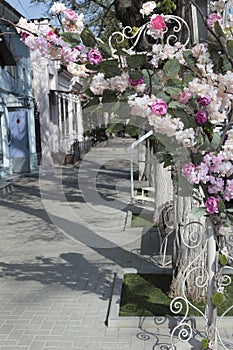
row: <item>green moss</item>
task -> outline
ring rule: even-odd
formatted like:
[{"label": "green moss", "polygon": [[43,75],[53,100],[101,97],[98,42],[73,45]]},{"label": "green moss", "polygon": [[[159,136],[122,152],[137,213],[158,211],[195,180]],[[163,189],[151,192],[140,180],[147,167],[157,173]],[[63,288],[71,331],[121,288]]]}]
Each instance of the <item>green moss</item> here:
[{"label": "green moss", "polygon": [[[168,297],[169,287],[171,283],[171,275],[163,274],[125,274],[123,283],[119,316],[175,316],[170,310],[170,303],[172,299]],[[233,282],[226,290],[224,303],[217,309],[220,316],[229,306],[233,305]],[[201,316],[194,308],[190,308],[189,316]],[[193,302],[193,304],[204,312],[205,304],[201,303]],[[229,316],[233,316],[233,309],[226,315]],[[180,315],[184,315],[186,309],[183,309]]]},{"label": "green moss", "polygon": [[132,217],[132,221],[131,226],[134,227],[140,227],[151,228],[153,225],[153,220],[152,222],[153,216],[151,215],[141,215],[143,214],[137,215],[138,214],[133,214]]},{"label": "green moss", "polygon": [[209,340],[206,338],[204,339],[202,339],[201,343],[202,349],[207,349],[209,344]]}]

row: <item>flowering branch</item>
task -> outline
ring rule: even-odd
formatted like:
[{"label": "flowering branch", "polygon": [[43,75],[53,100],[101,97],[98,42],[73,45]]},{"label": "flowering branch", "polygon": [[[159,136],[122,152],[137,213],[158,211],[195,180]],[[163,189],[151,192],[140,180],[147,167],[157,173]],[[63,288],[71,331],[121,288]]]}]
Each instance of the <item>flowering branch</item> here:
[{"label": "flowering branch", "polygon": [[[202,19],[203,23],[207,29],[216,40],[219,44],[222,49],[223,52],[227,58],[233,69],[233,59],[229,53],[224,36],[217,34],[213,28],[212,29],[208,23],[208,21],[202,12],[200,8],[194,0],[190,0],[190,1],[196,8],[200,15]],[[224,34],[223,32],[222,34]]]}]

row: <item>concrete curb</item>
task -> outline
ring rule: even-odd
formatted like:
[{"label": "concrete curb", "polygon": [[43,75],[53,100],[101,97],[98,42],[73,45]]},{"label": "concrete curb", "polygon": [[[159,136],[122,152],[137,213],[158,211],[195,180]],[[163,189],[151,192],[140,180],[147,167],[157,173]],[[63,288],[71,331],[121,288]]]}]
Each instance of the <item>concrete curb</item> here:
[{"label": "concrete curb", "polygon": [[[122,289],[122,285],[124,274],[129,273],[137,273],[138,271],[132,268],[128,268],[117,272],[114,282],[112,293],[111,302],[108,315],[107,326],[111,328],[152,328],[158,333],[166,331],[170,331],[174,329],[179,323],[182,319],[182,317],[172,316],[164,317],[166,316],[146,317],[119,317],[120,303],[121,293]],[[186,321],[191,327],[193,330],[204,331],[206,327],[206,323],[204,317],[188,317]],[[221,321],[219,325],[219,330],[232,330],[233,317],[225,316]]]}]

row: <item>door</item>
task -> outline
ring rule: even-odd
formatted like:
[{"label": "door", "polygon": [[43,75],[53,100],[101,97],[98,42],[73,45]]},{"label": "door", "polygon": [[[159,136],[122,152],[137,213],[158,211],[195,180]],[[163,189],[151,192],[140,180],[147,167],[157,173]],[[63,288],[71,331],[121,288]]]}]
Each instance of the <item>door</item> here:
[{"label": "door", "polygon": [[9,143],[9,154],[12,161],[12,171],[16,173],[24,173],[30,171],[29,156],[29,146],[28,127],[27,110],[17,110],[8,112],[9,118],[9,135],[8,139]]}]

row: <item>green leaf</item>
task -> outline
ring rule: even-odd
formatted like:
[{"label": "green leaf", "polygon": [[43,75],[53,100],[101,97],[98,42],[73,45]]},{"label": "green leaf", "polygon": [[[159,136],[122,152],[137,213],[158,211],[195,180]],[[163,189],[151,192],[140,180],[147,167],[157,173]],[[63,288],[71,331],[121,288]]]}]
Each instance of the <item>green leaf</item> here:
[{"label": "green leaf", "polygon": [[132,137],[138,136],[140,133],[141,129],[138,127],[136,127],[132,125],[128,124],[126,127],[126,128],[125,132],[131,136]]},{"label": "green leaf", "polygon": [[221,198],[218,203],[218,206],[219,212],[224,212],[226,208],[223,200]]},{"label": "green leaf", "polygon": [[227,46],[228,52],[230,57],[233,58],[233,40],[228,40],[227,42]]},{"label": "green leaf", "polygon": [[180,70],[180,64],[178,60],[177,59],[173,59],[168,61],[164,64],[163,70],[165,75],[165,76],[170,77],[176,77]]},{"label": "green leaf", "polygon": [[143,76],[142,72],[140,71],[131,71],[130,70],[129,75],[131,79],[136,81],[137,80],[141,79]]},{"label": "green leaf", "polygon": [[184,51],[183,52],[183,56],[185,60],[188,65],[193,65],[191,66],[195,65],[195,60],[192,54],[191,50],[186,50]]},{"label": "green leaf", "polygon": [[178,176],[176,180],[176,182],[178,186],[178,195],[184,197],[189,197],[193,195],[193,188],[194,188],[193,184],[190,184],[187,179],[182,176]]},{"label": "green leaf", "polygon": [[61,33],[61,36],[64,41],[70,44],[71,47],[75,47],[80,44],[81,40],[80,41],[80,37],[77,33],[63,32],[65,33]]},{"label": "green leaf", "polygon": [[95,96],[90,89],[91,88],[86,88],[88,89],[85,89],[84,93],[90,97],[95,97]]},{"label": "green leaf", "polygon": [[181,80],[177,79],[168,79],[165,84],[165,87],[176,87],[182,89],[183,89],[183,86]]},{"label": "green leaf", "polygon": [[125,50],[119,49],[115,52],[116,55],[121,56],[130,56]]},{"label": "green leaf", "polygon": [[233,208],[229,208],[225,210],[228,212],[233,212]]},{"label": "green leaf", "polygon": [[219,261],[222,266],[225,266],[227,264],[228,260],[226,256],[227,255],[221,254],[219,256]]},{"label": "green leaf", "polygon": [[92,32],[92,31],[85,27],[84,28],[80,36],[81,36],[81,39],[83,43],[86,47],[90,47],[93,48],[96,44],[96,40],[95,36]]},{"label": "green leaf", "polygon": [[190,119],[186,112],[182,110],[177,110],[175,113],[175,117],[181,118],[179,119],[184,123],[184,127],[186,128],[190,127]]},{"label": "green leaf", "polygon": [[232,215],[228,213],[227,212],[227,217],[232,224],[233,224],[233,215]]},{"label": "green leaf", "polygon": [[224,294],[220,292],[217,292],[213,294],[210,298],[211,301],[213,305],[218,306],[220,306],[225,300]]},{"label": "green leaf", "polygon": [[153,86],[157,86],[159,81],[158,77],[154,72],[153,70],[149,70],[143,69],[142,71],[142,75],[143,73],[145,83],[149,86],[150,84],[150,80],[151,78],[151,82]]},{"label": "green leaf", "polygon": [[190,73],[187,73],[184,78],[183,81],[185,86],[188,86],[190,82],[192,82],[194,78],[194,75]]},{"label": "green leaf", "polygon": [[182,109],[182,110],[184,109],[184,105],[177,101],[172,101],[168,104],[168,108],[175,109]]},{"label": "green leaf", "polygon": [[106,60],[108,61],[103,61],[99,64],[101,71],[103,71],[105,74],[106,78],[110,78],[115,76],[119,76],[121,73],[121,71],[118,65],[118,60]]},{"label": "green leaf", "polygon": [[201,344],[202,349],[207,349],[209,345],[209,339],[205,338],[206,339],[202,339]]},{"label": "green leaf", "polygon": [[101,71],[101,67],[100,64],[98,64],[92,65],[88,63],[87,65],[86,63],[86,68],[89,70],[97,71]]},{"label": "green leaf", "polygon": [[119,67],[118,64],[118,60],[112,59],[108,59],[110,60],[105,60],[96,65],[86,64],[87,69],[98,71],[104,73],[106,78],[109,78],[120,75],[121,72]]},{"label": "green leaf", "polygon": [[120,131],[124,129],[125,127],[126,126],[122,123],[115,123],[117,124],[112,124],[111,127],[112,132],[111,130],[111,132],[115,133]]},{"label": "green leaf", "polygon": [[129,67],[134,69],[142,66],[146,61],[146,55],[144,54],[137,54],[133,55],[126,57],[127,64]]},{"label": "green leaf", "polygon": [[214,25],[214,29],[216,34],[221,37],[225,37],[225,35],[221,26],[218,21],[215,21]]},{"label": "green leaf", "polygon": [[178,87],[167,86],[166,88],[165,86],[163,90],[165,90],[163,91],[170,95],[177,95],[181,93],[182,91],[182,89]]},{"label": "green leaf", "polygon": [[115,91],[109,90],[105,90],[103,94],[102,101],[102,103],[106,103],[115,102],[117,101],[117,93]]},{"label": "green leaf", "polygon": [[209,149],[210,148],[212,150],[217,150],[219,145],[221,141],[221,135],[220,137],[219,133],[213,133],[213,137],[210,143]]},{"label": "green leaf", "polygon": [[85,109],[95,106],[99,105],[99,97],[97,96],[95,97],[88,102],[84,105],[83,104],[83,109]]},{"label": "green leaf", "polygon": [[166,103],[169,103],[170,99],[170,98],[165,92],[161,91],[155,95],[157,96],[155,97],[163,99]]},{"label": "green leaf", "polygon": [[[200,136],[201,139],[202,137],[202,142],[200,142],[200,147],[199,145],[198,150],[205,150],[209,147],[210,143],[210,142],[207,136],[206,135],[202,136],[204,137]],[[198,141],[199,143],[199,138]]]},{"label": "green leaf", "polygon": [[201,207],[196,207],[198,208],[193,208],[189,214],[188,213],[188,218],[191,219],[198,219],[205,215],[206,213],[206,212],[205,208]]},{"label": "green leaf", "polygon": [[105,58],[108,58],[112,56],[112,52],[111,49],[108,44],[107,44],[103,42],[98,40],[98,42],[97,43],[99,48],[101,52]]}]

